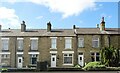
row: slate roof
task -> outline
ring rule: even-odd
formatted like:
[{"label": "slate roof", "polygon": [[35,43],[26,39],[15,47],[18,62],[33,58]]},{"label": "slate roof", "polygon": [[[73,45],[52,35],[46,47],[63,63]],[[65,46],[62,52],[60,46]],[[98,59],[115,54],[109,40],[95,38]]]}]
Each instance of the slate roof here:
[{"label": "slate roof", "polygon": [[19,29],[11,29],[9,30],[4,30],[0,32],[0,36],[75,36],[74,31],[73,29],[55,29],[50,32],[46,32],[48,31],[45,29],[28,29],[24,32],[20,32],[22,31]]},{"label": "slate roof", "polygon": [[76,29],[52,29],[52,31],[51,32],[47,32],[47,30],[45,29],[28,29],[24,32],[21,32],[21,29],[5,29],[1,31],[0,32],[0,36],[19,36],[17,37],[22,36],[34,36],[32,37],[37,36],[67,36],[65,37],[69,36],[67,37],[72,36],[76,36],[77,33],[78,35],[81,34],[120,34],[119,31],[120,33],[120,27],[119,29],[117,28],[106,28],[106,31],[100,31],[99,28],[78,28]]},{"label": "slate roof", "polygon": [[76,34],[120,34],[120,28],[106,28],[105,31],[100,31],[100,29],[98,28],[80,28],[76,29]]}]

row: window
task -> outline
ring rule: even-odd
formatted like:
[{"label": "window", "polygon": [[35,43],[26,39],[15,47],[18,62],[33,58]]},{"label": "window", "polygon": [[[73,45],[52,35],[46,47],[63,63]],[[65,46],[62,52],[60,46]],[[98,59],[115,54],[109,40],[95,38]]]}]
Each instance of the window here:
[{"label": "window", "polygon": [[66,37],[65,40],[65,49],[71,49],[72,48],[71,44],[72,46],[72,39],[70,37]]},{"label": "window", "polygon": [[31,38],[31,50],[38,50],[38,38]]},{"label": "window", "polygon": [[2,38],[2,50],[8,50],[9,42],[9,38]]},{"label": "window", "polygon": [[7,54],[2,54],[1,57],[5,59],[5,58],[9,58],[11,57]]},{"label": "window", "polygon": [[30,57],[31,64],[37,64],[37,54],[31,54]]},{"label": "window", "polygon": [[100,57],[99,53],[96,53],[96,61],[100,61],[100,58],[99,55]]},{"label": "window", "polygon": [[68,64],[74,64],[72,63],[73,59],[72,61],[73,57],[72,59],[73,55],[74,54],[64,54],[64,58],[63,61],[64,59],[64,64],[68,65],[66,64],[70,65]]},{"label": "window", "polygon": [[84,38],[79,38],[78,41],[78,47],[84,47]]},{"label": "window", "polygon": [[95,61],[95,57],[94,53],[91,53],[91,59],[93,63]]},{"label": "window", "polygon": [[52,38],[51,39],[51,49],[56,49],[56,46],[57,42],[56,41],[58,40],[54,37]]},{"label": "window", "polygon": [[92,44],[92,46],[96,48],[99,47],[99,38],[93,37]]},{"label": "window", "polygon": [[23,50],[23,38],[18,38],[17,40],[18,50]]},{"label": "window", "polygon": [[100,61],[100,56],[98,52],[96,53],[91,53],[91,58],[92,62],[96,61]]}]

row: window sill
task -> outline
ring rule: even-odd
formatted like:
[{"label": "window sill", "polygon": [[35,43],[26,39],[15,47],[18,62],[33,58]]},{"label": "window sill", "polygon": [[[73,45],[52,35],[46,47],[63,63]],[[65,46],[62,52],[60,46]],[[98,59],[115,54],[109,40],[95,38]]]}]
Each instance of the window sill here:
[{"label": "window sill", "polygon": [[62,64],[65,65],[71,65],[72,66],[74,64]]},{"label": "window sill", "polygon": [[71,48],[64,48],[67,49],[73,49]]},{"label": "window sill", "polygon": [[49,48],[52,49],[58,49],[56,48]]}]

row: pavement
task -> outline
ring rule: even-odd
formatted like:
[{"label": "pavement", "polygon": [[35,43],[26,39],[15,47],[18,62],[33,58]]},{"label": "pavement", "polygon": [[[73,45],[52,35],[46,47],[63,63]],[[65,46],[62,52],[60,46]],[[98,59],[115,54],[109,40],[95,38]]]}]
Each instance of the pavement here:
[{"label": "pavement", "polygon": [[79,71],[75,72],[75,71],[70,72],[62,71],[58,71],[54,72],[0,72],[3,73],[120,73],[120,71]]}]

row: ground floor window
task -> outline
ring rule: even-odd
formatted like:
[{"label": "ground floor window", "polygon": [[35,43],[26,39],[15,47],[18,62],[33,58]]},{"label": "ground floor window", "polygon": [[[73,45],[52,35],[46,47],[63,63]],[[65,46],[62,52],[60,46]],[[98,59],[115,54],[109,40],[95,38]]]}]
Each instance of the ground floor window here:
[{"label": "ground floor window", "polygon": [[92,62],[96,61],[100,61],[100,54],[97,52],[92,52],[91,55],[91,60]]},{"label": "ground floor window", "polygon": [[30,58],[31,64],[37,64],[37,56],[39,55],[35,54],[31,54],[33,55],[30,55]]},{"label": "ground floor window", "polygon": [[69,64],[67,65],[72,64],[73,64],[73,54],[63,54],[63,61],[64,59],[63,63],[65,64]]},{"label": "ground floor window", "polygon": [[10,55],[8,54],[1,54],[0,57],[0,64],[3,66],[10,66]]}]

